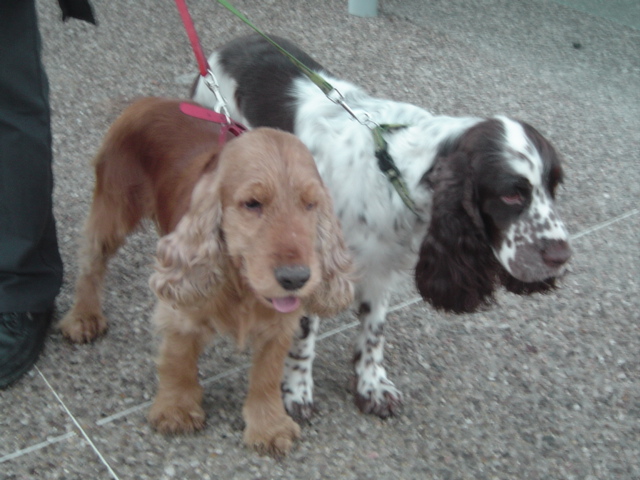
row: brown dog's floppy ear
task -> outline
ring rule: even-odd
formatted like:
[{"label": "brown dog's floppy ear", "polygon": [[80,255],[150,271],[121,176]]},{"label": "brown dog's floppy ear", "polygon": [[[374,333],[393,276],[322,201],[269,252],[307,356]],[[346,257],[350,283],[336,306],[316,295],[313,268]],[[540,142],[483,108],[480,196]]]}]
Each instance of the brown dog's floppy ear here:
[{"label": "brown dog's floppy ear", "polygon": [[216,285],[220,283],[223,275],[221,263],[223,250],[221,231],[222,211],[219,192],[219,181],[214,178],[214,174],[211,172],[204,175],[195,187],[189,209],[179,222],[174,231],[159,240],[157,248],[157,258],[155,270],[150,279],[150,286],[159,298],[169,303],[184,306],[194,305],[210,296]]},{"label": "brown dog's floppy ear", "polygon": [[317,248],[320,260],[322,272],[322,283],[315,293],[309,300],[307,307],[307,313],[327,317],[335,315],[349,306],[353,302],[354,289],[352,281],[352,260],[344,242],[341,228],[333,210],[333,205],[327,189],[323,187],[324,200],[318,206]]}]

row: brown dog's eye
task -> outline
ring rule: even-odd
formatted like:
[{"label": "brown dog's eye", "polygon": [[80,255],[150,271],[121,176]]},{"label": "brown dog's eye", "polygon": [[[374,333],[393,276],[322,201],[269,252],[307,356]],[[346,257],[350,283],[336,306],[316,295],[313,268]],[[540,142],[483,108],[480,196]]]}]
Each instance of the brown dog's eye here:
[{"label": "brown dog's eye", "polygon": [[312,211],[313,210],[317,207],[317,203],[315,202],[309,202],[311,203],[307,203],[306,208],[308,211]]},{"label": "brown dog's eye", "polygon": [[244,207],[248,210],[257,212],[261,212],[262,210],[262,203],[255,199],[250,199],[252,200],[247,201],[244,203]]}]

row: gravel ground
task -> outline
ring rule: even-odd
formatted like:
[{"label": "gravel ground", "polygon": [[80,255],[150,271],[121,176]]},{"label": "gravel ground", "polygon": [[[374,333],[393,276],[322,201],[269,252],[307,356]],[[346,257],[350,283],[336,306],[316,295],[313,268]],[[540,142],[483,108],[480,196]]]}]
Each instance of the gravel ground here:
[{"label": "gravel ground", "polygon": [[[157,343],[149,319],[154,300],[147,284],[155,241],[152,227],[134,236],[111,265],[104,308],[112,321],[108,335],[94,344],[77,347],[53,332],[36,369],[14,387],[0,393],[0,479],[138,478],[143,479],[290,479],[640,479],[640,302],[638,298],[640,198],[640,30],[632,15],[618,15],[627,25],[545,0],[476,2],[471,0],[384,0],[377,18],[364,19],[347,15],[346,1],[272,0],[234,0],[235,6],[268,31],[293,39],[332,71],[364,86],[371,93],[421,105],[437,113],[486,116],[502,113],[528,121],[550,138],[565,161],[567,178],[559,194],[560,210],[573,236],[574,259],[561,288],[549,295],[524,298],[501,292],[497,306],[472,315],[441,315],[417,299],[409,282],[399,285],[389,320],[386,360],[390,376],[406,395],[402,414],[385,421],[358,413],[350,392],[353,317],[348,314],[323,322],[315,371],[318,413],[302,429],[302,437],[289,457],[280,461],[258,455],[243,446],[241,408],[246,391],[247,356],[225,340],[217,341],[200,362],[208,421],[205,430],[193,436],[165,437],[152,432],[144,418],[156,386],[153,358]],[[66,276],[58,302],[59,317],[70,307],[78,238],[90,203],[93,177],[89,162],[108,126],[131,99],[142,95],[185,96],[197,67],[172,0],[93,0],[99,28],[75,21],[62,24],[55,1],[38,0],[52,98],[56,188],[55,205]],[[189,2],[204,49],[208,51],[249,29],[211,0],[193,0]],[[612,7],[633,2],[608,2]]]}]

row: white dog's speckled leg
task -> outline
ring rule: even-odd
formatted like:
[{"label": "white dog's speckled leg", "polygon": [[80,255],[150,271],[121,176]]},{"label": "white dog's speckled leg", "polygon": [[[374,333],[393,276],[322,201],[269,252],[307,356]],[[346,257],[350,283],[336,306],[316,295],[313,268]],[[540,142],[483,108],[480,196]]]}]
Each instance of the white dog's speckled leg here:
[{"label": "white dog's speckled leg", "polygon": [[319,318],[315,316],[303,316],[300,321],[300,325],[293,339],[292,345],[285,363],[282,385],[283,398],[286,410],[294,419],[303,420],[309,419],[313,413],[313,387],[312,366],[315,355],[315,345],[319,322]]},{"label": "white dog's speckled leg", "polygon": [[373,300],[366,300],[365,296],[360,303],[358,314],[361,321],[361,331],[357,339],[354,360],[354,365],[356,376],[356,404],[363,413],[372,413],[382,418],[386,418],[394,414],[402,403],[402,394],[387,377],[386,372],[382,364],[384,357],[384,325],[388,304],[386,295]]}]

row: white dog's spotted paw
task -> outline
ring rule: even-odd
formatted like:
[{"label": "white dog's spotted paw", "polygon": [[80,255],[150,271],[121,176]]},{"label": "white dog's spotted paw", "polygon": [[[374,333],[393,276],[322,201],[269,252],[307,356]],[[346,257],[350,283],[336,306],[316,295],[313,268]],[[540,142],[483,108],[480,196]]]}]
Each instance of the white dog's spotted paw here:
[{"label": "white dog's spotted paw", "polygon": [[363,413],[372,414],[384,419],[397,414],[402,404],[402,395],[392,382],[385,377],[381,377],[375,383],[358,378],[355,396],[355,402],[357,406]]},{"label": "white dog's spotted paw", "polygon": [[299,422],[303,422],[308,421],[312,417],[315,412],[315,408],[313,402],[305,401],[290,401],[289,403],[285,402],[286,409],[289,414],[293,418]]},{"label": "white dog's spotted paw", "polygon": [[294,375],[286,378],[290,383],[283,382],[282,387],[283,400],[286,410],[291,417],[298,421],[308,421],[312,416],[315,410],[313,400],[313,384],[309,385],[309,379],[299,377]]}]

